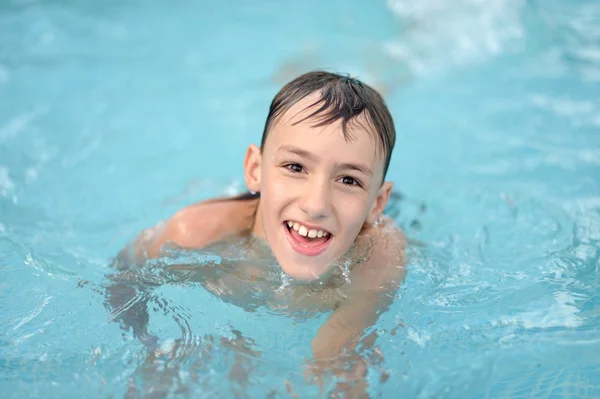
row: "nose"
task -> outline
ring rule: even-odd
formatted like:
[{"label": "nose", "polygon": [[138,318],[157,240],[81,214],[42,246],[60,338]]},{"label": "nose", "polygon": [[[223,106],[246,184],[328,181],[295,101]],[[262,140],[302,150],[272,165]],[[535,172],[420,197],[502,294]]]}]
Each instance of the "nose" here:
[{"label": "nose", "polygon": [[331,194],[329,185],[324,182],[314,182],[306,185],[303,192],[303,195],[300,202],[300,208],[307,216],[314,220],[326,218],[329,214],[331,209]]}]

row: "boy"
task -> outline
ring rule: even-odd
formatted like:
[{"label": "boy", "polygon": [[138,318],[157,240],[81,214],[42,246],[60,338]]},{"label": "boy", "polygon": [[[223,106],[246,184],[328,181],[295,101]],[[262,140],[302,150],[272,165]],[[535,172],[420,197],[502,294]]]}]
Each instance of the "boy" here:
[{"label": "boy", "polygon": [[330,360],[355,347],[365,328],[375,322],[379,312],[389,304],[405,273],[404,264],[405,240],[400,230],[383,212],[392,190],[392,183],[384,181],[395,141],[395,131],[392,118],[382,98],[375,90],[355,79],[326,72],[311,72],[297,78],[283,87],[272,102],[265,126],[260,148],[255,145],[249,147],[244,161],[245,181],[250,193],[239,197],[201,202],[181,210],[165,223],[140,235],[130,250],[136,263],[159,256],[161,248],[168,243],[187,249],[205,247],[236,235],[253,235],[267,243],[284,273],[297,280],[327,282],[333,264],[352,250],[365,256],[350,269],[346,285],[335,287],[341,299],[332,306],[334,311],[312,342],[313,354],[316,361]]}]

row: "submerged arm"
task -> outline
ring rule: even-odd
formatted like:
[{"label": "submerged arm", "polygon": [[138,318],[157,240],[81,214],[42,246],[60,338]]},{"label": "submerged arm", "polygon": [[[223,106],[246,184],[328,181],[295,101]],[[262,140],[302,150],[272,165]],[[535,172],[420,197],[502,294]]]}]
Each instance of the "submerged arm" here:
[{"label": "submerged arm", "polygon": [[109,277],[113,282],[106,287],[105,305],[111,313],[111,320],[119,322],[124,329],[132,328],[134,335],[150,347],[156,343],[156,339],[147,332],[148,317],[147,302],[151,297],[147,294],[150,288],[128,279],[132,266],[141,265],[147,260],[159,256],[161,248],[167,243],[172,243],[181,248],[200,248],[208,245],[228,234],[238,233],[249,227],[257,199],[241,196],[236,198],[202,202],[185,208],[178,212],[170,219],[140,233],[135,241],[119,252],[112,265],[121,273]]},{"label": "submerged arm", "polygon": [[376,322],[378,318],[392,303],[396,292],[406,274],[405,263],[405,241],[404,236],[391,220],[386,220],[384,225],[370,228],[362,234],[357,244],[371,247],[370,256],[365,261],[358,265],[351,275],[351,283],[345,291],[347,297],[333,313],[320,329],[312,342],[313,359],[318,370],[331,369],[334,374],[341,374],[348,380],[362,380],[366,371],[363,365],[354,365],[349,372],[345,371],[348,367],[346,355],[354,351],[365,330]]}]

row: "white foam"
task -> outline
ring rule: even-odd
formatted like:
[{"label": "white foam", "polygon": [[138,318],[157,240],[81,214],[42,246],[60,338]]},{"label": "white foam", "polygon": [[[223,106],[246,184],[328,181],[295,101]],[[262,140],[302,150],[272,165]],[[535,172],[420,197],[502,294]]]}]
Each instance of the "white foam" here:
[{"label": "white foam", "polygon": [[516,43],[520,43],[525,35],[520,13],[526,1],[522,0],[455,0],[451,1],[439,0],[387,0],[388,6],[397,17],[404,30],[397,40],[385,44],[384,49],[390,56],[403,62],[416,74],[422,74],[455,66],[461,66],[488,59],[502,53]]},{"label": "white foam", "polygon": [[0,142],[4,141],[11,138],[18,136],[21,132],[28,128],[32,121],[46,111],[42,109],[37,109],[32,111],[24,113],[13,118],[9,122],[2,126],[0,126]]},{"label": "white foam", "polygon": [[224,191],[227,196],[234,196],[239,194],[241,185],[239,181],[237,180],[233,180],[229,185],[225,187]]},{"label": "white foam", "polygon": [[431,339],[431,336],[430,336],[426,334],[420,334],[414,330],[413,329],[409,329],[408,333],[407,338],[415,342],[419,347],[423,348],[427,342]]},{"label": "white foam", "polygon": [[14,190],[15,186],[14,182],[10,179],[8,170],[9,169],[4,166],[0,166],[0,195],[4,197],[8,197],[10,193]]},{"label": "white foam", "polygon": [[525,312],[509,317],[502,317],[497,324],[510,325],[519,325],[527,329],[560,327],[573,328],[580,327],[583,323],[583,319],[576,314],[580,311],[574,304],[576,299],[583,299],[581,298],[575,298],[574,294],[560,291],[554,294],[555,303],[551,304],[543,309]]},{"label": "white foam", "polygon": [[538,94],[539,95],[534,95],[532,100],[535,105],[541,108],[550,110],[557,115],[569,117],[580,116],[580,115],[589,116],[595,113],[595,106],[593,102],[589,101],[579,101],[568,98],[555,98]]}]

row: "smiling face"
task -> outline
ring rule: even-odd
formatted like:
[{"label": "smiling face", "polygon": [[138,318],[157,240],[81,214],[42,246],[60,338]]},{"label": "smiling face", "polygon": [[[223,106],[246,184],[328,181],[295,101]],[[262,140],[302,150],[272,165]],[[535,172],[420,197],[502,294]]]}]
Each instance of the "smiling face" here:
[{"label": "smiling face", "polygon": [[382,183],[384,161],[374,134],[366,129],[369,125],[365,122],[352,121],[348,126],[352,135],[352,140],[346,140],[342,132],[341,121],[325,126],[315,127],[315,120],[310,119],[297,123],[310,113],[306,108],[315,102],[319,95],[313,94],[295,104],[274,123],[262,151],[254,145],[249,147],[245,163],[246,182],[250,190],[260,192],[261,196],[254,225],[254,233],[265,238],[284,272],[294,278],[304,280],[314,280],[325,274],[333,262],[349,250],[365,223],[373,223],[382,213],[391,191],[392,183]]}]

